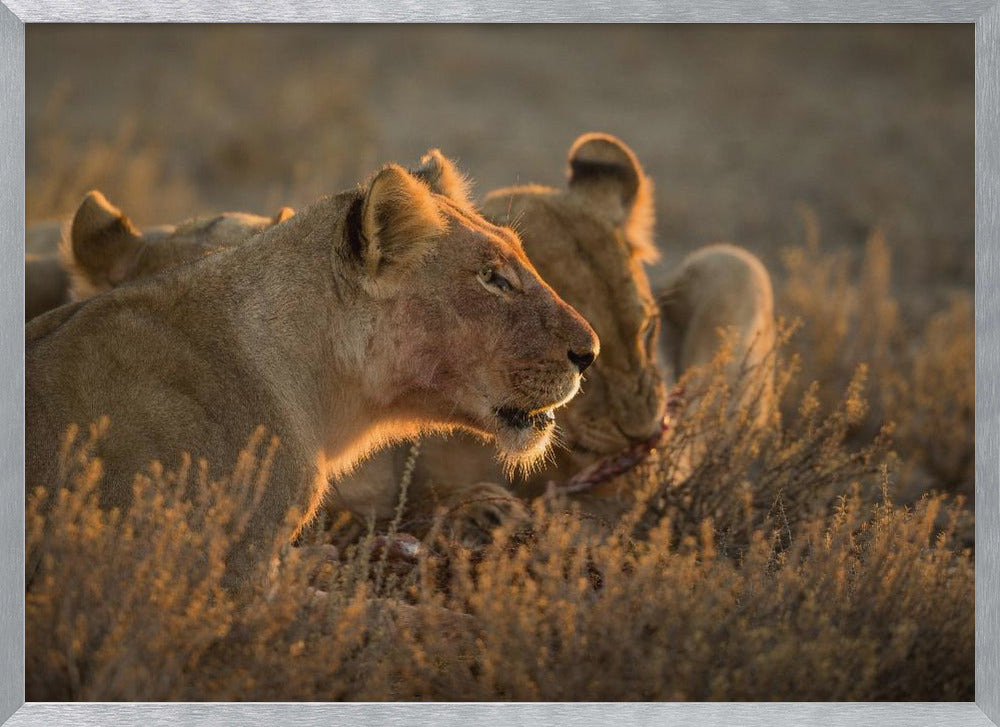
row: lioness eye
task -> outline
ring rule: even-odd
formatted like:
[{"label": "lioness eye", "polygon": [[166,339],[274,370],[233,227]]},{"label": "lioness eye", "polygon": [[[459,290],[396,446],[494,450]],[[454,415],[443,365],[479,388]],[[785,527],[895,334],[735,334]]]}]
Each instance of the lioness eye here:
[{"label": "lioness eye", "polygon": [[490,266],[484,266],[479,273],[481,278],[485,283],[505,292],[513,290],[513,285],[504,277],[498,273]]}]

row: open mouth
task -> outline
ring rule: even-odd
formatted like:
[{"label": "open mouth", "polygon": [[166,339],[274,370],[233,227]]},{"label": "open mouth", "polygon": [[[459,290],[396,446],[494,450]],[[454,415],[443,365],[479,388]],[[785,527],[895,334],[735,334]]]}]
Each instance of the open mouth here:
[{"label": "open mouth", "polygon": [[525,430],[532,428],[543,431],[550,427],[556,421],[553,409],[549,408],[533,411],[511,407],[500,407],[495,410],[497,418],[512,429]]}]

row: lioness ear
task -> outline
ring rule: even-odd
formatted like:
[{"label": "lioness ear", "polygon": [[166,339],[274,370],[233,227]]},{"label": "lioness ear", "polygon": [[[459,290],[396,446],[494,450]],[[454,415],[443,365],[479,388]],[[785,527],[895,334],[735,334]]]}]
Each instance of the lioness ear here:
[{"label": "lioness ear", "polygon": [[428,249],[431,238],[445,230],[446,222],[428,187],[400,166],[391,164],[384,168],[374,177],[365,194],[361,215],[362,253],[367,274],[374,279],[387,268],[419,260]]},{"label": "lioness ear", "polygon": [[448,197],[461,206],[472,207],[470,188],[471,184],[468,178],[448,159],[436,148],[431,148],[421,159],[421,166],[413,170],[413,174],[427,185],[434,192]]},{"label": "lioness ear", "polygon": [[623,227],[634,254],[647,262],[655,261],[659,255],[652,236],[655,218],[653,202],[653,183],[644,173],[635,155],[630,148],[614,136],[598,133],[591,133],[579,136],[569,151],[569,187],[572,192],[583,197],[591,208],[617,226]]},{"label": "lioness ear", "polygon": [[279,224],[294,216],[295,212],[291,207],[283,206],[273,218],[273,224]]},{"label": "lioness ear", "polygon": [[64,267],[72,278],[71,295],[74,300],[84,299],[111,289],[126,280],[129,272],[143,243],[141,235],[119,209],[110,204],[101,192],[94,190],[87,194],[74,216],[68,241],[64,241],[60,251]]}]

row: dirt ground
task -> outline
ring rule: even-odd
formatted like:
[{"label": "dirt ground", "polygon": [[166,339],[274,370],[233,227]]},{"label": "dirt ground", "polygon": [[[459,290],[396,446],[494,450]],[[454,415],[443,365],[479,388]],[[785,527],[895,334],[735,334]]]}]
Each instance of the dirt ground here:
[{"label": "dirt ground", "polygon": [[872,229],[884,230],[894,257],[894,288],[908,320],[919,321],[941,306],[949,291],[973,286],[974,122],[973,32],[971,26],[212,26],[31,26],[27,32],[27,222],[71,214],[86,189],[99,186],[139,224],[159,223],[229,208],[268,212],[282,204],[298,206],[355,184],[385,161],[414,163],[428,147],[439,146],[472,176],[480,193],[515,182],[562,184],[567,146],[583,131],[614,132],[632,145],[657,185],[658,235],[665,270],[698,245],[726,239],[749,247],[780,276],[779,251],[803,241],[802,209],[816,213],[823,247],[859,250]]}]

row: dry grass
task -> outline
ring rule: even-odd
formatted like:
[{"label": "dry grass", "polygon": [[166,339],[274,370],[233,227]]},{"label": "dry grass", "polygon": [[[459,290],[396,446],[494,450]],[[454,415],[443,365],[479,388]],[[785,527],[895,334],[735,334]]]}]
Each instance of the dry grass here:
[{"label": "dry grass", "polygon": [[[65,449],[63,487],[52,504],[39,492],[29,501],[28,544],[31,582],[28,593],[28,693],[30,699],[227,700],[969,700],[973,694],[973,556],[956,538],[971,517],[960,502],[929,494],[908,508],[894,505],[890,493],[896,475],[884,433],[856,448],[849,433],[869,416],[861,374],[855,377],[832,410],[820,403],[817,387],[809,387],[795,416],[753,428],[749,414],[719,427],[719,412],[740,396],[724,383],[722,358],[714,371],[700,372],[701,405],[681,418],[670,444],[631,475],[637,500],[619,522],[598,524],[559,501],[536,502],[531,530],[496,534],[495,545],[479,552],[458,549],[432,531],[411,556],[386,546],[406,536],[370,533],[341,550],[276,545],[249,592],[236,597],[221,588],[221,556],[267,478],[267,452],[253,442],[230,481],[200,484],[196,502],[184,500],[185,484],[200,476],[192,468],[136,481],[136,505],[125,514],[98,510],[94,495],[101,469],[89,458],[93,436]],[[674,460],[695,439],[704,457],[680,484],[669,485]]]}]

